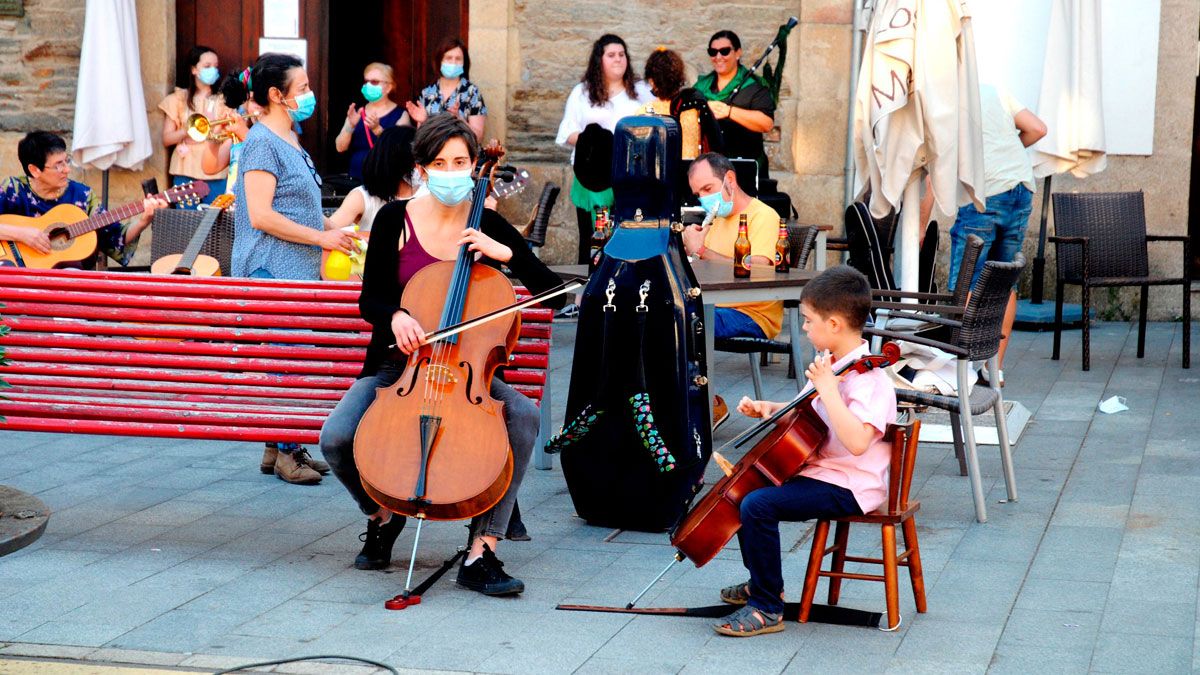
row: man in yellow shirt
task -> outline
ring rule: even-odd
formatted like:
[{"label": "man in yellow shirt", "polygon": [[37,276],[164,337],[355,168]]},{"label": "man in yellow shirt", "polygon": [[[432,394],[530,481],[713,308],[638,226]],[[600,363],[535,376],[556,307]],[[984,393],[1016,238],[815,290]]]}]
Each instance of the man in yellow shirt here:
[{"label": "man in yellow shirt", "polygon": [[[751,245],[751,264],[771,265],[779,232],[779,216],[771,207],[744,192],[738,185],[735,170],[727,158],[717,153],[705,153],[695,159],[688,171],[689,188],[699,197],[702,207],[710,214],[715,208],[716,216],[707,229],[695,224],[684,229],[683,240],[687,255],[707,260],[732,261],[740,215],[746,213],[748,222],[748,235]],[[718,305],[715,309],[714,337],[718,339],[736,337],[773,338],[781,332],[783,313],[782,301]]]}]

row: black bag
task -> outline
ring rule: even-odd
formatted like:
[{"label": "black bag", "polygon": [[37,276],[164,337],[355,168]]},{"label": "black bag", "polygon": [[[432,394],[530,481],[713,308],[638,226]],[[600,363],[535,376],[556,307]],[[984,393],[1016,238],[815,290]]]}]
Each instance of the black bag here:
[{"label": "black bag", "polygon": [[712,443],[707,401],[706,372],[702,302],[679,236],[671,227],[680,218],[672,178],[680,149],[679,129],[673,119],[661,117],[630,117],[619,122],[615,135],[613,225],[617,225],[582,296],[564,428],[547,446],[548,451],[561,450],[564,475],[578,515],[594,526],[662,532],[675,525],[699,490]]}]

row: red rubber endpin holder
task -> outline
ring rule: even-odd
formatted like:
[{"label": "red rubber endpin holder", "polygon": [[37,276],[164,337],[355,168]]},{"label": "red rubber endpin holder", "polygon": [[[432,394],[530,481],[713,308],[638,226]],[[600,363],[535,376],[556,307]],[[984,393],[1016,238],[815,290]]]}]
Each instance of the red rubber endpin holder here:
[{"label": "red rubber endpin holder", "polygon": [[406,597],[402,594],[395,596],[384,603],[385,609],[392,610],[402,610],[410,606],[421,604],[421,595],[414,595]]}]

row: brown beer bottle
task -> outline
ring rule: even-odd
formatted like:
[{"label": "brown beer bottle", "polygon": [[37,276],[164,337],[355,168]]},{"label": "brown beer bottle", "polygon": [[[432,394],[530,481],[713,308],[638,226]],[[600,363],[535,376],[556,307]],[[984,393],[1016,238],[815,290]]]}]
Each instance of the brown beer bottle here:
[{"label": "brown beer bottle", "polygon": [[594,272],[598,263],[600,255],[610,235],[607,210],[603,207],[597,207],[593,233],[590,241],[589,272]]},{"label": "brown beer bottle", "polygon": [[750,266],[751,248],[748,236],[748,222],[746,213],[742,213],[739,218],[738,235],[734,245],[734,253],[733,257],[734,273],[735,278],[749,278],[751,274]]},{"label": "brown beer bottle", "polygon": [[778,237],[776,245],[774,263],[776,273],[787,273],[790,268],[790,245],[786,220],[780,217],[780,224]]}]

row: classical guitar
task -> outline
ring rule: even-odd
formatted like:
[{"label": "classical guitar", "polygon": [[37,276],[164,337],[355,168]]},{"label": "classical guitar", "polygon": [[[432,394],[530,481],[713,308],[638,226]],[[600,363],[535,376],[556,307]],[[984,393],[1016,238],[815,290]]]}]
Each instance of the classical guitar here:
[{"label": "classical guitar", "polygon": [[[45,255],[22,244],[10,241],[0,241],[0,266],[16,266],[49,269],[65,264],[82,262],[94,255],[97,249],[97,230],[144,212],[143,201],[138,201],[89,217],[82,209],[70,204],[62,204],[37,217],[28,217],[12,215],[0,215],[0,224],[41,229],[50,239],[51,251]],[[196,181],[171,188],[153,196],[171,203],[194,204],[208,194],[209,186],[202,181]]]},{"label": "classical guitar", "polygon": [[200,251],[209,236],[216,221],[222,212],[234,203],[234,195],[226,193],[215,198],[209,208],[205,210],[198,226],[183,253],[164,256],[154,261],[151,266],[151,274],[168,274],[198,276],[221,276],[220,262],[211,256],[201,255]]}]

